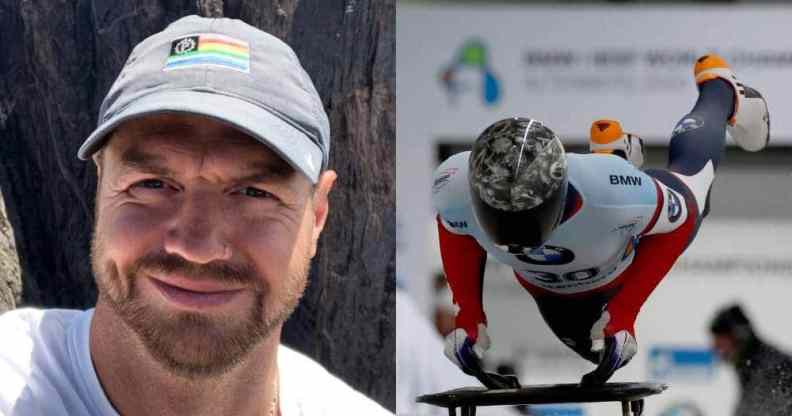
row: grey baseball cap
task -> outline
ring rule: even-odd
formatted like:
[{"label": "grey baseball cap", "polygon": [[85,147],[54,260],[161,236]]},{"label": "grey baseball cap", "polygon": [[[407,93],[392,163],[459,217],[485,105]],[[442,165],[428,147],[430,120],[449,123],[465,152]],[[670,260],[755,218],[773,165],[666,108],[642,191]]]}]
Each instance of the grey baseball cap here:
[{"label": "grey baseball cap", "polygon": [[98,126],[78,150],[78,158],[86,160],[104,145],[108,135],[124,121],[158,113],[188,113],[210,117],[226,123],[248,134],[267,146],[316,184],[321,170],[327,167],[330,144],[330,131],[328,119],[319,96],[310,78],[289,46],[275,37],[239,20],[188,16],[171,24],[163,31],[149,37],[135,47],[101,105]]}]

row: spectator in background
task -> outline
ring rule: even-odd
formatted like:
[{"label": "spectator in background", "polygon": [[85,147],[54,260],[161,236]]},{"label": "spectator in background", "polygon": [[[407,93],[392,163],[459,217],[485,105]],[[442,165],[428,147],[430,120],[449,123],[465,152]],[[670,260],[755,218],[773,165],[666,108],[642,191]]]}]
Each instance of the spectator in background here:
[{"label": "spectator in background", "polygon": [[785,416],[792,415],[792,357],[763,341],[757,334],[740,306],[735,304],[727,306],[717,312],[712,321],[710,327],[714,349],[722,360],[734,366],[738,377],[741,391],[734,416]]},{"label": "spectator in background", "polygon": [[397,287],[396,295],[397,325],[397,345],[396,368],[397,380],[396,407],[398,416],[430,416],[448,414],[446,409],[415,402],[416,395],[435,393],[450,389],[478,384],[477,380],[458,371],[449,360],[435,359],[434,353],[439,357],[442,350],[442,340],[428,320],[421,313],[408,294]]}]

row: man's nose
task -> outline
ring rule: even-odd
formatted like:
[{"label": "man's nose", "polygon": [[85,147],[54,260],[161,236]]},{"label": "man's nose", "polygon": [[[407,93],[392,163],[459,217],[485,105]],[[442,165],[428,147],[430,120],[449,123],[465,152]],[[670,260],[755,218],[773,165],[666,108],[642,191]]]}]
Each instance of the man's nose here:
[{"label": "man's nose", "polygon": [[224,220],[223,203],[216,197],[196,193],[185,196],[181,205],[175,214],[167,230],[164,246],[166,252],[178,255],[191,262],[199,264],[205,264],[217,260],[229,260],[232,254],[231,249],[226,237],[228,233],[227,224]]}]

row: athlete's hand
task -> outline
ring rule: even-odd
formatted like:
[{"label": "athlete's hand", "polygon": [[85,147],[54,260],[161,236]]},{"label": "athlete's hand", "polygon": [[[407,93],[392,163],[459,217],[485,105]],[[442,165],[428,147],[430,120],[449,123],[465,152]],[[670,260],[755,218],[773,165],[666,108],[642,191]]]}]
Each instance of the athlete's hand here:
[{"label": "athlete's hand", "polygon": [[598,321],[594,324],[591,331],[592,343],[592,351],[599,351],[600,357],[599,364],[595,370],[583,376],[581,383],[583,385],[590,385],[603,384],[620,368],[627,364],[633,357],[637,351],[637,343],[631,329],[616,329],[611,321],[609,312],[605,310]]},{"label": "athlete's hand", "polygon": [[481,363],[484,353],[490,346],[490,340],[486,330],[486,326],[482,323],[478,323],[475,333],[470,333],[462,328],[457,328],[446,336],[444,352],[447,357],[466,374],[475,376],[483,371]]}]

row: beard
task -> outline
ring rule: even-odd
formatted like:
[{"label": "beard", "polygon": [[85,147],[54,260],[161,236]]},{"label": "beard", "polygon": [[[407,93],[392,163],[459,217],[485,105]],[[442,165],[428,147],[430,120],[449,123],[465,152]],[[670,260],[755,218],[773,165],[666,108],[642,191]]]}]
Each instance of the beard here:
[{"label": "beard", "polygon": [[[282,293],[276,293],[260,278],[250,263],[238,264],[214,262],[203,264],[194,264],[178,256],[161,252],[148,254],[134,261],[127,270],[121,270],[115,261],[105,258],[104,243],[95,234],[91,249],[92,265],[99,291],[99,299],[105,302],[137,336],[151,356],[172,374],[187,378],[207,378],[222,375],[239,365],[253,348],[268,337],[292,314],[305,290],[311,257],[306,253],[299,253],[296,266],[283,281]],[[190,278],[238,283],[252,288],[253,301],[240,316],[169,310],[158,307],[141,295],[138,282],[148,273],[176,273]]]}]

